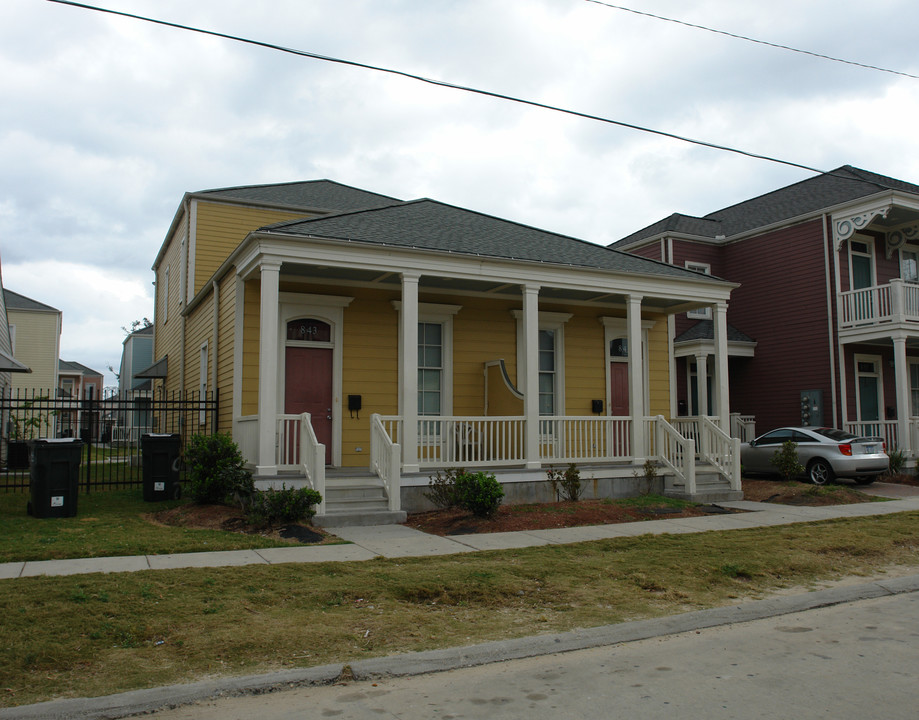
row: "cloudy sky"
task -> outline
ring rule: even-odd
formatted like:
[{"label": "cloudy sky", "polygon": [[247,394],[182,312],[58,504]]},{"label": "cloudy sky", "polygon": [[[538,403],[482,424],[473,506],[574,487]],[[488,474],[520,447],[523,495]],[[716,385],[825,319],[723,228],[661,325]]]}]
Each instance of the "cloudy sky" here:
[{"label": "cloudy sky", "polygon": [[[100,370],[119,363],[124,326],[152,312],[152,263],[184,192],[227,186],[325,178],[405,199],[429,197],[606,245],[673,212],[701,215],[812,175],[803,170],[704,148],[604,123],[42,0],[1,0],[0,15],[0,246],[4,286],[63,310],[62,356]],[[501,93],[825,169],[849,164],[914,182],[919,181],[919,80],[767,47],[581,0],[100,0],[99,6]],[[910,0],[779,0],[621,0],[628,8],[919,76],[915,34],[919,26],[919,3]]]}]

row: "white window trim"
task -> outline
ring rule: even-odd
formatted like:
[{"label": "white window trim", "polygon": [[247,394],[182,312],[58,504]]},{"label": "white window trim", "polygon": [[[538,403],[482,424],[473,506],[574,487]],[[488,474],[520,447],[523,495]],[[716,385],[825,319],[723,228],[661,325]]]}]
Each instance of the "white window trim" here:
[{"label": "white window trim", "polygon": [[[442,341],[443,345],[441,401],[441,416],[453,416],[453,335],[454,317],[462,309],[461,305],[440,304],[420,302],[418,306],[418,323],[440,323],[443,328]],[[392,301],[393,306],[399,314],[399,347],[402,347],[403,328],[402,323],[401,300]],[[417,374],[413,381],[418,383]],[[419,417],[433,417],[419,415]]]},{"label": "white window trim", "polygon": [[[857,422],[872,422],[883,423],[886,419],[884,390],[883,365],[882,357],[878,355],[855,354],[853,357],[853,367],[855,383],[856,409],[856,414]],[[860,376],[871,377],[875,377],[877,384],[878,412],[878,420],[866,420],[861,417]],[[871,374],[860,372],[858,366],[860,362],[873,362],[878,372]]]},{"label": "white window trim", "polygon": [[163,287],[163,324],[168,320],[169,303],[169,286],[170,266],[168,265],[164,268]]},{"label": "white window trim", "polygon": [[904,261],[903,254],[907,252],[915,254],[917,259],[917,272],[919,272],[919,246],[907,244],[898,249],[898,259],[899,277],[908,282],[917,282],[915,281],[908,281],[904,276]]},{"label": "white window trim", "polygon": [[[555,402],[556,416],[562,416],[566,415],[565,380],[565,348],[564,325],[573,317],[573,313],[564,313],[545,311],[538,311],[538,331],[549,330],[555,331]],[[523,312],[517,308],[510,311],[516,320],[517,370],[517,388],[526,388],[526,361],[525,354],[526,350],[523,344]]]},{"label": "white window trim", "polygon": [[208,341],[206,341],[200,346],[199,353],[199,370],[200,374],[199,379],[199,425],[205,425],[207,420],[206,403],[206,399],[208,383],[208,361],[209,363]]},{"label": "white window trim", "polygon": [[910,413],[911,417],[915,417],[919,416],[919,408],[915,414],[912,411],[912,395],[913,391],[912,382],[912,370],[913,366],[919,366],[919,358],[907,357],[908,369],[908,376],[910,384],[909,390],[910,396]]},{"label": "white window trim", "polygon": [[[687,260],[684,263],[685,269],[697,272],[701,272],[707,275],[711,275],[711,264]],[[686,317],[692,319],[712,319],[712,312],[710,307],[687,311]]]},{"label": "white window trim", "polygon": [[[875,248],[875,243],[873,238],[856,234],[848,241],[848,260],[849,290],[854,290],[853,255],[864,257],[869,257],[871,262],[871,280],[870,287],[877,286],[877,266]],[[853,243],[860,243],[865,244],[868,248],[868,253],[853,252]]]},{"label": "white window trim", "polygon": [[[616,339],[623,338],[628,339],[628,327],[626,318],[610,317],[603,316],[598,319],[604,327],[604,351],[605,363],[604,367],[605,387],[605,393],[604,402],[607,416],[610,414],[609,400],[611,395],[609,362],[614,361],[628,362],[629,358],[612,357],[609,350],[611,342]],[[644,379],[643,398],[645,408],[650,408],[650,371],[648,354],[646,350],[648,343],[648,333],[655,325],[657,321],[647,320],[641,320],[641,359]],[[628,353],[632,353],[631,347]]]},{"label": "white window trim", "polygon": [[[344,309],[353,301],[353,297],[284,292],[279,292],[277,357],[278,361],[277,406],[279,413],[284,406],[286,367],[286,358],[285,347],[289,344],[316,347],[332,347],[332,445],[331,456],[332,466],[337,467],[341,465],[342,414],[341,410],[342,392],[342,367],[343,345],[342,341]],[[312,318],[328,323],[331,327],[330,342],[287,341],[287,322],[300,318]]]}]

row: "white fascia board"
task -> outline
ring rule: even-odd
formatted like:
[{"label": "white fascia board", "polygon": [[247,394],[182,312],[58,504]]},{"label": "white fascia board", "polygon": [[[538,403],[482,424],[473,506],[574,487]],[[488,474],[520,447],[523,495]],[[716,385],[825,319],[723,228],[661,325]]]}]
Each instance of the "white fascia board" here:
[{"label": "white fascia board", "polygon": [[[673,346],[674,350],[674,357],[689,357],[701,354],[716,355],[714,340],[709,339],[678,342],[674,342]],[[729,341],[727,345],[729,357],[755,357],[756,342],[747,342]]]},{"label": "white fascia board", "polygon": [[238,260],[239,274],[245,277],[257,267],[256,256],[260,253],[287,261],[314,264],[330,264],[377,271],[396,271],[411,270],[430,275],[437,275],[473,280],[486,280],[518,284],[531,283],[565,289],[642,295],[649,298],[670,299],[692,298],[696,301],[705,303],[728,299],[731,291],[740,285],[715,278],[707,278],[688,272],[686,278],[617,271],[523,260],[446,253],[441,251],[326,240],[311,237],[308,244],[300,236],[292,241],[276,235],[269,237],[252,235],[258,242],[258,249],[253,248]]}]

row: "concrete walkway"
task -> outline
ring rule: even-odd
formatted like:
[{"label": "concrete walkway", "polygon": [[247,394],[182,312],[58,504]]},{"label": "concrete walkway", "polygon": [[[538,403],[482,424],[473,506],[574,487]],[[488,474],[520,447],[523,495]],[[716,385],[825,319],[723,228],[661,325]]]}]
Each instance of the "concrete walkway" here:
[{"label": "concrete walkway", "polygon": [[147,570],[318,562],[344,562],[368,560],[380,556],[389,558],[445,555],[478,551],[510,549],[652,534],[678,534],[772,526],[839,518],[882,515],[919,509],[919,487],[877,483],[869,488],[858,488],[873,495],[896,498],[892,501],[817,507],[792,506],[744,501],[725,502],[720,505],[750,511],[745,513],[647,521],[607,525],[443,537],[428,534],[400,525],[335,528],[333,533],[350,544],[314,546],[297,546],[252,550],[204,552],[169,555],[151,555],[0,563],[0,580],[36,576],[55,576]]}]

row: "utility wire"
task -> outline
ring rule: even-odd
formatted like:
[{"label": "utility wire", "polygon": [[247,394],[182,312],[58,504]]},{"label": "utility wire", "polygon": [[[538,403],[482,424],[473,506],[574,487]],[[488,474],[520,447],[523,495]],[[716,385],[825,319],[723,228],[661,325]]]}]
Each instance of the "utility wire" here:
[{"label": "utility wire", "polygon": [[609,8],[623,11],[708,32],[788,51],[799,53],[822,59],[851,65],[863,68],[892,74],[919,80],[918,75],[835,57],[789,46],[753,38],[684,21],[605,2],[601,0],[585,0],[588,2]]},{"label": "utility wire", "polygon": [[260,41],[115,10],[90,5],[70,0],[47,0],[50,2],[142,21],[205,35],[217,37],[308,58],[381,72],[410,79],[440,87],[462,91],[561,113],[665,137],[687,143],[796,168],[819,174],[827,174],[826,171],[788,160],[772,157],[706,141],[691,138],[660,130],[525,99],[485,90],[424,77],[407,72],[285,47],[264,41]]}]

